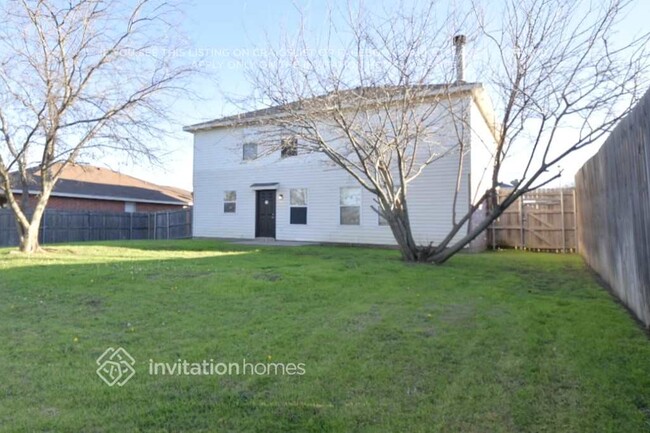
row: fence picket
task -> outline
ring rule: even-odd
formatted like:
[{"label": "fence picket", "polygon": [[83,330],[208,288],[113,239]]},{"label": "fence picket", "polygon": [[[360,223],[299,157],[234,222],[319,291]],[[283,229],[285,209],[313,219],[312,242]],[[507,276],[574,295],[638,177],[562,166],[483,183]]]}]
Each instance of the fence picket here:
[{"label": "fence picket", "polygon": [[[166,239],[190,238],[192,234],[192,227],[191,208],[175,211],[167,211],[156,213],[115,213],[93,212],[71,212],[48,210],[44,213],[40,234],[40,239],[43,244],[90,241],[164,238],[165,236],[157,236],[157,230],[161,230],[167,234]],[[18,238],[16,232],[15,219],[10,209],[0,209],[0,247],[14,246],[18,245]],[[151,233],[149,223],[151,217],[154,221],[154,229]],[[162,221],[157,221],[160,216]]]},{"label": "fence picket", "polygon": [[[575,201],[564,200],[564,194],[574,194],[574,188],[547,188],[533,191],[520,197],[516,204],[502,214],[491,226],[492,240],[493,247],[519,248],[540,251],[553,251],[572,252],[576,250],[576,232]],[[502,188],[498,194],[498,199],[501,203],[509,193],[510,189]],[[574,224],[567,224],[567,219]]]}]

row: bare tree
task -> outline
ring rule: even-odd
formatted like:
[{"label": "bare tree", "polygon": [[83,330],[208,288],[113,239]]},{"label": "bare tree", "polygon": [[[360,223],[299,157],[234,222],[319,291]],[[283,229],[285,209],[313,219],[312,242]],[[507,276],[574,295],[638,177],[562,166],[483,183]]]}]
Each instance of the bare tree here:
[{"label": "bare tree", "polygon": [[[165,131],[162,125],[168,114],[166,98],[182,90],[182,80],[191,73],[191,69],[177,62],[174,22],[170,21],[178,12],[173,4],[157,0],[120,1],[116,0],[80,0],[68,1],[46,0],[10,0],[4,4],[2,29],[0,33],[0,187],[17,221],[21,250],[28,253],[39,251],[38,232],[42,216],[53,189],[64,168],[85,154],[97,158],[108,152],[121,152],[134,159],[156,160],[156,146],[152,145]],[[37,194],[32,190],[38,177]]]},{"label": "bare tree", "polygon": [[[330,161],[345,170],[377,198],[377,211],[387,220],[405,260],[442,263],[469,244],[523,194],[549,183],[558,176],[548,172],[567,156],[606,135],[637,101],[647,69],[647,34],[618,46],[611,41],[617,23],[631,2],[624,0],[609,0],[600,4],[570,0],[506,0],[497,14],[501,21],[487,23],[477,4],[468,2],[466,12],[444,10],[443,4],[432,1],[408,7],[406,3],[383,12],[371,12],[350,4],[342,19],[329,17],[329,31],[320,41],[304,28],[279,43],[267,46],[268,57],[248,70],[256,101],[272,106],[273,115],[261,118],[274,135],[297,136],[299,147],[326,155]],[[463,173],[462,159],[471,129],[464,108],[454,96],[470,92],[477,87],[455,79],[451,43],[453,34],[461,30],[485,52],[473,56],[474,69],[482,71],[480,79],[496,101],[495,148],[486,188],[467,206],[458,206],[459,187],[449,193],[454,195],[449,234],[434,245],[417,245],[412,236],[407,198],[408,187],[424,170],[433,170],[438,159],[452,156],[458,158],[458,186]],[[525,154],[518,183],[501,203],[496,202],[496,193],[505,160],[516,150]],[[559,143],[556,136],[566,127],[578,131],[574,141]],[[440,125],[451,122],[455,138],[440,137]],[[471,223],[480,208],[483,213],[478,223]],[[277,136],[267,142],[278,143]]]}]

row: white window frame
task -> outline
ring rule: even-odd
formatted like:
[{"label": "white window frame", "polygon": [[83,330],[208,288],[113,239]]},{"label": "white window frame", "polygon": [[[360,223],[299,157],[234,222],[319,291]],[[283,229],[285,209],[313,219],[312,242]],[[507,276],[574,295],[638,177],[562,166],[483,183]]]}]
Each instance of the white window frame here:
[{"label": "white window frame", "polygon": [[[257,159],[258,157],[258,144],[253,142],[247,142],[242,145],[242,161],[253,161]],[[246,155],[246,147],[248,146],[254,146],[255,150],[254,155],[252,158],[247,158]]]},{"label": "white window frame", "polygon": [[[362,218],[362,205],[363,199],[362,195],[363,193],[361,187],[351,186],[347,186],[345,187],[340,187],[339,192],[339,225],[344,226],[360,226]],[[342,208],[351,208],[356,207],[358,210],[358,223],[356,224],[343,223],[342,218]],[[343,190],[349,189],[359,190],[358,198],[359,203],[352,205],[342,203],[343,194]]]},{"label": "white window frame", "polygon": [[[223,201],[223,214],[236,214],[237,212],[237,191],[235,190],[224,190]],[[232,211],[227,211],[226,208],[226,204],[234,204],[234,210]],[[229,198],[228,200],[228,193],[234,193],[234,199],[230,200]]]},{"label": "white window frame", "polygon": [[[293,137],[289,137],[281,139],[281,159],[293,157],[298,155],[298,140],[295,136]],[[285,154],[285,149],[291,149],[294,151],[289,154]]]},{"label": "white window frame", "polygon": [[[289,191],[289,197],[290,215],[290,219],[289,223],[292,225],[307,225],[308,215],[306,216],[306,220],[304,224],[300,223],[291,223],[291,208],[303,208],[308,209],[309,199],[309,193],[308,188],[291,188]],[[293,204],[293,197],[292,190],[304,190],[304,204]],[[307,214],[308,214],[308,210],[306,210]]]}]

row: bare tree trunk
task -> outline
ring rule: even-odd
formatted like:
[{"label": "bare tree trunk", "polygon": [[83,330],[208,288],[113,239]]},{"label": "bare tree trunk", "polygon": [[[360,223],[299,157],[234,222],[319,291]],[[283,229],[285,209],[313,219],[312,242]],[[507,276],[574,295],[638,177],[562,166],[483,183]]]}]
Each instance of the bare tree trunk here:
[{"label": "bare tree trunk", "polygon": [[22,230],[22,233],[20,237],[20,243],[19,248],[21,252],[29,254],[35,253],[42,252],[39,242],[38,238],[39,230],[39,226],[32,223],[27,228]]},{"label": "bare tree trunk", "polygon": [[431,262],[430,258],[432,250],[432,246],[422,246],[417,244],[413,237],[407,210],[397,210],[391,212],[388,221],[393,235],[397,243],[404,261],[411,262]]},{"label": "bare tree trunk", "polygon": [[431,261],[436,264],[442,264],[461,250],[479,235],[491,225],[495,219],[501,215],[506,208],[498,207],[478,225],[470,230],[468,234],[449,248],[447,248],[435,254],[431,257]]},{"label": "bare tree trunk", "polygon": [[416,260],[417,254],[417,247],[412,238],[410,231],[406,229],[406,223],[403,215],[398,216],[394,214],[389,221],[389,225],[395,239],[398,244],[403,260],[411,262]]},{"label": "bare tree trunk", "polygon": [[431,257],[431,261],[436,264],[442,264],[466,246],[491,225],[495,220],[501,216],[506,209],[528,190],[524,189],[512,192],[502,203],[498,203],[497,193],[493,190],[488,193],[488,212],[484,219],[477,225],[471,228],[467,234],[463,238],[456,242],[449,248],[445,248],[435,253]]},{"label": "bare tree trunk", "polygon": [[[41,223],[53,185],[52,183],[43,185],[45,190],[39,197],[36,205],[31,216],[27,218],[27,222],[19,223],[20,242],[19,247],[20,251],[29,254],[42,252],[38,238]],[[27,209],[23,209],[23,212],[28,213]]]}]

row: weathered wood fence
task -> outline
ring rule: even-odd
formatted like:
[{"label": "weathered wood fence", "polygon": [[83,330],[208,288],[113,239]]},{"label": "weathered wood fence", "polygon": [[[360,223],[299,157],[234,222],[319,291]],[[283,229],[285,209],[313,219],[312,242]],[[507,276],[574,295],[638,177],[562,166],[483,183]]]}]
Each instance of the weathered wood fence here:
[{"label": "weathered wood fence", "polygon": [[[188,238],[192,236],[192,212],[190,208],[176,211],[167,211],[152,213],[116,213],[94,212],[68,212],[47,210],[44,215],[39,234],[39,239],[42,244],[91,241],[117,240],[156,239],[171,239]],[[19,241],[16,230],[15,219],[11,211],[6,209],[0,209],[0,246],[17,246]]]},{"label": "weathered wood fence", "polygon": [[648,91],[631,113],[617,125],[596,155],[584,164],[576,175],[577,202],[579,229],[578,234],[579,250],[589,266],[597,272],[611,287],[614,292],[635,314],[646,326],[650,327],[650,91]]},{"label": "weathered wood fence", "polygon": [[[576,233],[575,192],[574,188],[548,188],[533,191],[522,196],[503,213],[491,226],[488,232],[492,248],[502,247],[524,249],[538,251],[571,252],[576,251]],[[502,202],[509,193],[509,189],[501,188],[499,192],[499,202]]]}]

